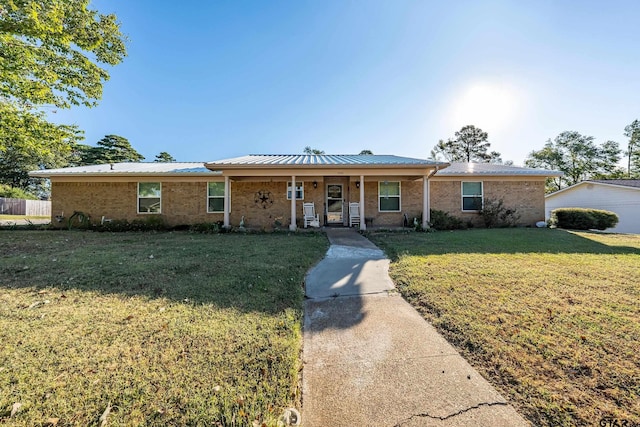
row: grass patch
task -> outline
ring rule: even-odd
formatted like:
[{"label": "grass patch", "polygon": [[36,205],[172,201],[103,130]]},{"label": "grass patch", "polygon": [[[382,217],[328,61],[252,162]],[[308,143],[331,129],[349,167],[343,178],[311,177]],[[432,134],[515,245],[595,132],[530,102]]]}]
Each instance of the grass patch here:
[{"label": "grass patch", "polygon": [[609,416],[632,425],[640,425],[640,304],[640,236],[575,232],[544,229],[502,229],[408,234],[375,234],[370,237],[393,258],[390,274],[404,296],[478,369],[535,425],[547,426],[597,425],[602,418]]},{"label": "grass patch", "polygon": [[[98,425],[101,414],[111,405],[108,425],[251,425],[255,420],[272,426],[285,407],[299,404],[298,376],[300,361],[304,274],[310,266],[322,257],[328,245],[325,237],[317,234],[285,235],[202,235],[183,232],[163,233],[101,233],[58,231],[0,231],[0,367],[0,420],[17,426],[56,425]],[[11,418],[11,410],[15,402],[22,405]]]}]

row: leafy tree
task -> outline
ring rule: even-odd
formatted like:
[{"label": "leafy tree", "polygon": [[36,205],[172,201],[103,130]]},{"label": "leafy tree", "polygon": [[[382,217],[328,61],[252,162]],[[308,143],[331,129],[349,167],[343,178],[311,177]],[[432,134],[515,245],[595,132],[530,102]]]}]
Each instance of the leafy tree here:
[{"label": "leafy tree", "polygon": [[621,150],[615,141],[607,141],[600,146],[596,145],[592,136],[584,136],[574,131],[564,131],[553,140],[548,140],[543,149],[531,152],[525,161],[526,167],[543,168],[564,172],[564,177],[550,178],[547,182],[547,192],[555,191],[567,186],[573,185],[583,180],[606,177],[617,173],[617,164],[620,159]]},{"label": "leafy tree", "polygon": [[627,168],[627,177],[632,178],[640,177],[640,121],[636,119],[629,125],[624,128],[624,135],[629,138],[628,146],[625,152],[628,161]]},{"label": "leafy tree", "polygon": [[463,126],[460,131],[455,132],[455,138],[445,141],[440,139],[431,152],[431,157],[437,159],[443,156],[446,161],[453,162],[473,162],[502,163],[501,154],[495,151],[488,152],[490,145],[488,141],[488,134],[480,129],[472,125]]},{"label": "leafy tree", "polygon": [[125,41],[115,15],[103,15],[89,8],[90,0],[0,0],[0,87],[0,95],[6,99],[19,101],[26,105],[42,105],[51,104],[61,108],[67,108],[73,105],[95,106],[102,95],[103,82],[109,79],[108,71],[99,65],[112,66],[119,64],[126,55]]},{"label": "leafy tree", "polygon": [[322,155],[326,153],[322,150],[311,148],[310,146],[306,146],[303,151],[304,154],[317,155]]},{"label": "leafy tree", "polygon": [[103,84],[109,77],[106,67],[117,65],[126,55],[125,40],[114,15],[105,15],[89,8],[90,0],[0,0],[0,129],[0,182],[28,190],[42,181],[28,178],[27,171],[41,167],[55,167],[66,166],[68,160],[73,157],[73,146],[83,137],[77,127],[49,123],[41,111],[42,107],[68,108],[73,105],[95,106],[102,95]]},{"label": "leafy tree", "polygon": [[126,138],[116,135],[106,135],[104,138],[97,142],[97,146],[78,146],[80,157],[80,165],[87,165],[126,162],[138,162],[144,160],[144,157],[134,149]]},{"label": "leafy tree", "polygon": [[155,158],[154,162],[175,162],[176,160],[172,155],[167,152],[163,151],[156,155]]},{"label": "leafy tree", "polygon": [[28,177],[28,172],[36,169],[66,166],[72,153],[72,148],[83,138],[82,133],[77,127],[53,124],[45,120],[42,112],[21,109],[8,102],[0,102],[0,182],[7,185],[34,193],[40,192],[40,188],[43,183],[42,179]]},{"label": "leafy tree", "polygon": [[362,150],[359,154],[360,155],[373,155],[373,152],[371,150],[366,149]]}]

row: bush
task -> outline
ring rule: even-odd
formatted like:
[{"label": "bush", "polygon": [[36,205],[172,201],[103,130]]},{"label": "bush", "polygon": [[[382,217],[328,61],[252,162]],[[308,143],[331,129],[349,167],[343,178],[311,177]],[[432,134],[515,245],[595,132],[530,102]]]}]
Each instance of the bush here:
[{"label": "bush", "polygon": [[103,224],[95,224],[90,227],[95,231],[116,232],[145,231],[166,231],[170,229],[165,223],[163,218],[159,216],[150,216],[145,219],[137,219],[132,221],[122,220],[114,220],[102,223]]},{"label": "bush", "polygon": [[189,227],[189,232],[208,234],[213,234],[220,233],[223,229],[223,224],[221,220],[217,222],[201,223],[194,224]]},{"label": "bush", "polygon": [[520,219],[520,216],[515,209],[506,208],[502,199],[485,199],[483,207],[480,211],[480,215],[482,216],[486,228],[500,228],[515,227]]},{"label": "bush", "polygon": [[21,199],[32,200],[37,200],[37,197],[31,194],[20,188],[12,187],[8,185],[4,184],[0,184],[0,197],[9,198]]},{"label": "bush", "polygon": [[550,221],[550,225],[566,229],[586,230],[593,229],[603,230],[616,226],[619,220],[618,216],[613,212],[604,210],[580,208],[560,208],[552,211]]},{"label": "bush", "polygon": [[438,230],[449,230],[464,229],[468,228],[468,224],[465,223],[462,219],[455,217],[444,211],[431,209],[430,212],[430,225],[433,229]]}]

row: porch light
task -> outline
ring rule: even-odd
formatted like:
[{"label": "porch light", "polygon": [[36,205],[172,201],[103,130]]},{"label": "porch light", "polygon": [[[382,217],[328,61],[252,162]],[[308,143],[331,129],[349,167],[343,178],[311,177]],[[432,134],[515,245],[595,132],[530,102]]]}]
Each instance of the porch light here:
[{"label": "porch light", "polygon": [[314,189],[316,189],[318,184],[317,181],[313,181],[313,185]]},{"label": "porch light", "polygon": [[359,189],[360,187],[360,181],[356,181],[355,185],[357,186],[355,187]]}]

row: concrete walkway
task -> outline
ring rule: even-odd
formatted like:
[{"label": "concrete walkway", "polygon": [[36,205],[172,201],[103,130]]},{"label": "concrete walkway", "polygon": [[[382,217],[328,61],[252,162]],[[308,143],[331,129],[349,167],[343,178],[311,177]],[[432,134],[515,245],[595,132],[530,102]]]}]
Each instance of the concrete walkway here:
[{"label": "concrete walkway", "polygon": [[347,426],[525,426],[529,425],[457,352],[445,339],[396,293],[388,274],[389,261],[377,247],[351,229],[328,229],[327,233],[331,246],[325,258],[307,274],[306,292],[309,299],[305,302],[303,369],[303,390],[302,425],[306,427]]}]

